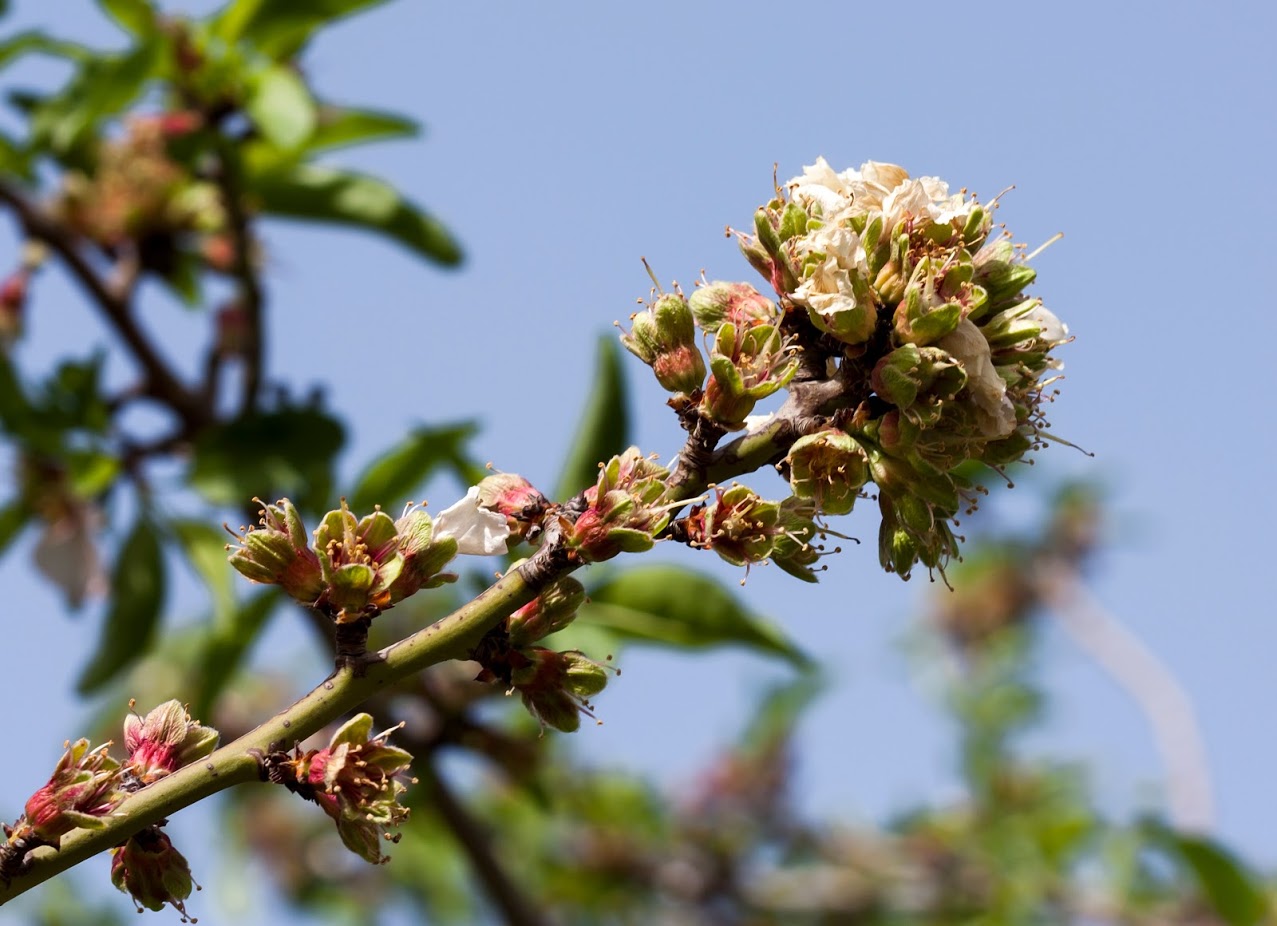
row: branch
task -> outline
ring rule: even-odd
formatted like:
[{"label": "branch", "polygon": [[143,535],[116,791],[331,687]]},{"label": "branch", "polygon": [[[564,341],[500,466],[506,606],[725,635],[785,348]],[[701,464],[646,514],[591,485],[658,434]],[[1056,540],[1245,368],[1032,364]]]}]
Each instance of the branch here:
[{"label": "branch", "polygon": [[264,364],[264,343],[262,317],[264,302],[263,290],[252,262],[252,241],[248,215],[245,210],[239,163],[232,141],[219,135],[218,145],[220,164],[216,179],[224,202],[233,249],[233,274],[238,281],[239,297],[238,306],[243,311],[246,325],[245,370],[239,410],[240,415],[247,415],[255,406],[261,387]]},{"label": "branch", "polygon": [[430,761],[415,771],[431,792],[430,799],[440,818],[450,830],[466,854],[479,880],[510,926],[548,926],[549,922],[509,877],[493,853],[491,843],[481,823],[472,816]]},{"label": "branch", "polygon": [[1168,668],[1139,639],[1110,614],[1087,591],[1074,570],[1059,564],[1042,564],[1037,582],[1042,598],[1050,604],[1063,627],[1135,700],[1150,724],[1167,773],[1169,814],[1177,830],[1206,833],[1213,827],[1214,809],[1208,761],[1191,700]]},{"label": "branch", "polygon": [[120,336],[146,374],[149,394],[169,405],[188,426],[203,424],[209,419],[209,411],[176,377],[137,325],[131,311],[131,295],[137,272],[126,263],[121,264],[119,278],[111,284],[97,272],[80,250],[74,236],[54,219],[28,201],[22,193],[8,183],[0,181],[0,201],[12,208],[27,235],[45,244],[58,254],[108,323]]},{"label": "branch", "polygon": [[181,769],[126,798],[100,830],[76,830],[64,838],[58,851],[48,847],[35,850],[29,858],[29,868],[7,884],[0,882],[0,905],[92,856],[119,845],[130,836],[181,809],[232,786],[260,779],[260,768],[253,752],[270,753],[306,739],[389,685],[448,659],[464,659],[492,627],[535,596],[548,583],[575,569],[552,544],[541,549],[525,564],[511,571],[471,601],[434,624],[382,650],[375,658],[357,667],[343,667],[307,695],[254,730],[218,750],[203,761]]}]

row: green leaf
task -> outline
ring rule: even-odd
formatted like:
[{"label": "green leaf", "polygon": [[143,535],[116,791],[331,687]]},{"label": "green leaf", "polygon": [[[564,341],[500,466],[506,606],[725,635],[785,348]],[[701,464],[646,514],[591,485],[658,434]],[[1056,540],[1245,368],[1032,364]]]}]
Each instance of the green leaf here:
[{"label": "green leaf", "polygon": [[291,150],[300,148],[311,136],[315,129],[317,119],[316,106],[309,90],[295,71],[285,65],[275,65],[263,71],[253,80],[246,108],[248,114],[264,138],[280,149]]},{"label": "green leaf", "polygon": [[629,401],[626,381],[615,336],[608,333],[600,337],[596,368],[592,379],[586,406],[579,417],[580,425],[562,470],[554,499],[565,500],[597,482],[599,465],[629,447]]},{"label": "green leaf", "polygon": [[200,577],[208,588],[213,600],[213,617],[215,625],[221,625],[231,620],[236,607],[234,591],[234,573],[227,561],[226,547],[229,539],[227,532],[212,527],[203,521],[182,519],[173,521],[170,525],[191,567]]},{"label": "green leaf", "polygon": [[233,0],[213,21],[212,28],[216,36],[230,43],[245,39],[263,53],[277,61],[287,60],[295,56],[317,30],[337,19],[381,3],[386,0]]},{"label": "green leaf", "polygon": [[750,749],[765,750],[793,732],[800,716],[826,686],[816,673],[802,676],[793,681],[776,685],[766,693],[749,725],[741,738],[741,744]]},{"label": "green leaf", "polygon": [[144,654],[154,641],[163,603],[165,584],[164,564],[160,544],[153,526],[143,517],[139,519],[118,553],[112,580],[110,604],[96,652],[81,674],[76,688],[84,695],[98,690]]},{"label": "green leaf", "polygon": [[0,508],[0,553],[3,553],[16,538],[29,521],[31,513],[25,504],[20,501],[15,501]]},{"label": "green leaf", "polygon": [[30,154],[18,143],[13,139],[0,132],[0,175],[9,175],[31,182],[34,178]]},{"label": "green leaf", "polygon": [[372,142],[417,137],[420,133],[420,126],[414,121],[392,113],[325,105],[319,109],[316,131],[311,136],[306,150],[313,152],[328,150]]},{"label": "green leaf", "polygon": [[91,52],[85,46],[53,38],[42,32],[33,30],[19,33],[0,43],[0,70],[23,55],[35,53],[82,61],[91,57]]},{"label": "green leaf", "polygon": [[265,589],[241,604],[230,613],[228,621],[217,626],[209,636],[198,661],[199,684],[192,705],[193,716],[209,717],[213,705],[238,670],[284,598],[277,588]]},{"label": "green leaf", "polygon": [[126,31],[135,36],[145,36],[153,34],[155,30],[155,10],[147,0],[98,0],[98,4],[108,16]]},{"label": "green leaf", "polygon": [[732,592],[713,579],[676,566],[645,566],[631,569],[607,579],[589,590],[590,602],[579,611],[578,621],[604,627],[624,639],[691,649],[699,649],[732,644],[783,657],[798,667],[807,667],[811,661],[771,623],[747,610]]},{"label": "green leaf", "polygon": [[464,447],[477,431],[476,425],[469,422],[438,427],[418,427],[368,465],[355,481],[355,486],[349,496],[351,511],[366,513],[377,503],[390,510],[404,503],[442,466],[465,464]]},{"label": "green leaf", "polygon": [[249,187],[264,212],[278,216],[347,225],[384,234],[423,257],[445,265],[454,265],[461,260],[460,248],[441,223],[406,200],[390,185],[376,178],[330,168],[310,165],[293,165],[249,175]]},{"label": "green leaf", "polygon": [[1233,926],[1251,926],[1263,921],[1270,908],[1260,882],[1230,853],[1219,845],[1204,837],[1178,833],[1159,823],[1146,823],[1145,830],[1154,842],[1182,861],[1191,872],[1203,894],[1218,914]]}]

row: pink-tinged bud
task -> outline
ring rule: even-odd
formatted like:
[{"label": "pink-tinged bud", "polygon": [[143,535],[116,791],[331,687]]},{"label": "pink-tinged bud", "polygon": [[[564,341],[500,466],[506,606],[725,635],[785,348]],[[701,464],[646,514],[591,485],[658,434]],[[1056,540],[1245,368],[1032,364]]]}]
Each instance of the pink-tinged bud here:
[{"label": "pink-tinged bud", "polygon": [[436,538],[434,520],[422,508],[410,507],[395,524],[399,539],[399,554],[402,559],[402,568],[398,576],[388,587],[391,603],[396,603],[423,589],[434,588],[457,579],[455,574],[440,572],[457,554],[457,542],[449,537]]},{"label": "pink-tinged bud", "polygon": [[239,302],[231,302],[218,309],[215,318],[216,351],[222,358],[232,358],[244,356],[251,337],[252,328],[245,310]]},{"label": "pink-tinged bud", "polygon": [[47,845],[58,846],[62,836],[76,828],[101,828],[105,825],[100,818],[111,812],[124,796],[119,787],[122,778],[120,765],[106,753],[109,743],[91,750],[88,740],[82,738],[67,747],[48,783],[28,799],[24,809],[25,829]]},{"label": "pink-tinged bud", "polygon": [[130,713],[124,723],[124,744],[128,757],[124,769],[130,772],[143,784],[149,784],[186,765],[210,754],[216,747],[219,735],[217,731],[192,720],[183,705],[173,699],[151,710],[144,719],[135,713]]},{"label": "pink-tinged bud", "polygon": [[229,556],[230,565],[253,582],[278,585],[294,599],[307,606],[313,606],[324,590],[324,577],[319,559],[308,545],[308,538],[299,513],[289,500],[281,499],[276,505],[262,505],[259,525],[240,535],[240,547]]},{"label": "pink-tinged bud", "polygon": [[779,323],[781,314],[774,302],[767,298],[747,283],[715,281],[695,290],[689,300],[691,310],[698,324],[708,333],[715,333],[724,322],[729,322],[741,328],[764,324],[774,325]]},{"label": "pink-tinged bud", "polygon": [[804,436],[792,445],[786,460],[790,468],[790,484],[795,497],[812,500],[822,513],[837,515],[846,514],[851,511],[869,477],[867,453],[854,438],[840,430],[831,429]]},{"label": "pink-tinged bud", "polygon": [[504,516],[512,536],[521,540],[535,537],[540,531],[541,521],[551,504],[545,496],[523,477],[513,473],[497,473],[482,479],[478,485],[478,502],[480,507]]},{"label": "pink-tinged bud", "polygon": [[17,339],[22,332],[23,316],[28,293],[31,272],[29,268],[23,267],[0,282],[0,345],[8,345]]},{"label": "pink-tinged bud", "polygon": [[764,325],[742,328],[725,321],[718,329],[710,354],[710,366],[712,374],[700,406],[703,413],[729,430],[739,430],[757,402],[771,395],[788,384],[798,370],[798,362],[775,326]]},{"label": "pink-tinged bud", "polygon": [[374,865],[389,860],[381,852],[381,839],[398,842],[398,837],[385,833],[386,828],[399,826],[409,816],[409,810],[398,801],[407,787],[402,778],[413,757],[404,750],[387,745],[387,738],[398,726],[370,738],[372,719],[366,712],[352,718],[333,735],[327,748],[297,756],[290,764],[298,782],[337,824],[340,837],[347,848]]},{"label": "pink-tinged bud", "polygon": [[632,331],[621,336],[622,345],[650,366],[662,387],[673,393],[691,393],[701,388],[706,375],[705,362],[695,341],[695,326],[692,312],[686,300],[680,294],[664,294],[645,312],[641,312],[632,317]]},{"label": "pink-tinged bud", "polygon": [[118,889],[131,895],[139,912],[144,908],[159,912],[166,904],[173,906],[182,916],[182,922],[196,922],[187,913],[184,903],[194,889],[200,888],[193,880],[187,860],[172,844],[168,836],[157,827],[148,827],[128,839],[124,844],[112,850],[111,881]]},{"label": "pink-tinged bud", "polygon": [[514,688],[518,690],[526,707],[542,724],[551,726],[563,732],[573,732],[579,728],[581,713],[593,718],[592,707],[588,699],[602,691],[608,682],[606,667],[590,659],[579,651],[556,652],[539,646],[519,651],[527,658],[527,664],[514,670],[511,677]]},{"label": "pink-tinged bud", "polygon": [[567,627],[575,617],[577,611],[586,599],[584,587],[571,576],[560,580],[541,593],[536,599],[514,612],[507,620],[507,629],[511,645],[517,647],[524,646]]}]

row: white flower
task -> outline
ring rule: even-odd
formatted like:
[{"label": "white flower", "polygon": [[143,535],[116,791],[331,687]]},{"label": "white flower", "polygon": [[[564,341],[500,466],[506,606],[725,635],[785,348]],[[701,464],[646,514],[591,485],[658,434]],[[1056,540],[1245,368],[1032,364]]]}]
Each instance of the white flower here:
[{"label": "white flower", "polygon": [[814,165],[805,166],[803,175],[790,180],[787,185],[794,201],[810,211],[810,205],[820,205],[820,214],[828,220],[848,206],[852,197],[852,183],[861,180],[857,171],[848,170],[840,174],[834,171],[823,157],[818,157]]},{"label": "white flower", "polygon": [[1068,340],[1069,330],[1066,324],[1062,322],[1039,302],[1032,310],[1023,317],[1040,327],[1038,339],[1052,346],[1058,345]]},{"label": "white flower", "polygon": [[937,345],[961,363],[968,377],[965,389],[970,395],[977,411],[977,420],[984,437],[997,439],[1009,436],[1016,429],[1016,418],[1014,406],[1006,394],[1006,383],[999,375],[991,360],[991,354],[988,342],[978,327],[968,319],[962,319],[954,331],[939,340]]},{"label": "white flower", "polygon": [[503,554],[507,552],[507,542],[510,532],[506,518],[501,514],[481,508],[479,504],[479,488],[473,485],[464,497],[438,515],[434,522],[434,538],[451,537],[457,541],[459,554],[482,555]]}]

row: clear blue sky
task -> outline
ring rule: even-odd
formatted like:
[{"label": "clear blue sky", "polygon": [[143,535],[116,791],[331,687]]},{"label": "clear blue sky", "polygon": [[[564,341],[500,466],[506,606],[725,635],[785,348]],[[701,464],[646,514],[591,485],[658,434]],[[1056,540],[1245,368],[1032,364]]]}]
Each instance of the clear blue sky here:
[{"label": "clear blue sky", "polygon": [[[1277,338],[1271,264],[1277,244],[1273,221],[1277,8],[1268,3],[875,4],[647,3],[472,4],[398,1],[333,30],[305,59],[309,73],[334,99],[408,112],[427,123],[427,138],[361,152],[353,163],[391,178],[448,222],[470,255],[460,272],[441,273],[371,239],[277,225],[271,238],[272,358],[276,374],[291,382],[324,382],[333,406],[353,422],[347,473],[414,422],[476,417],[486,423],[478,455],[550,487],[588,385],[596,338],[649,291],[641,254],[663,279],[752,279],[722,227],[743,226],[769,193],[774,161],[783,180],[822,154],[838,168],[884,159],[990,197],[1014,183],[997,217],[1032,248],[1060,230],[1066,237],[1037,259],[1037,292],[1078,337],[1065,351],[1067,382],[1051,416],[1057,430],[1097,453],[1094,461],[1058,447],[1042,456],[1039,475],[1094,474],[1112,487],[1121,541],[1095,580],[1095,593],[1169,664],[1192,696],[1210,753],[1222,836],[1262,864],[1277,867],[1277,744],[1269,708],[1277,699],[1271,595],[1274,451],[1269,342]],[[776,570],[755,571],[746,593],[837,669],[838,682],[802,729],[801,783],[810,809],[864,820],[953,792],[947,728],[911,681],[898,643],[926,580],[903,584],[878,570],[867,512],[850,529],[871,542],[836,559],[818,587],[801,586]],[[598,702],[606,725],[581,731],[574,745],[590,762],[631,764],[683,781],[735,730],[772,667],[744,655],[679,658],[630,651],[623,676]],[[61,653],[76,667],[96,622],[65,617],[51,592],[31,576],[28,543],[0,564],[7,626],[0,704],[34,706],[6,719],[7,758],[0,775],[4,814],[42,780],[78,716]],[[1043,665],[1055,712],[1035,748],[1089,759],[1105,806],[1127,813],[1155,799],[1161,768],[1137,708],[1061,634],[1051,633]],[[99,338],[73,291],[53,284],[37,303],[27,355],[32,363]],[[17,0],[7,27],[40,23],[100,44],[117,36],[87,0]],[[681,436],[658,388],[635,361],[640,446],[669,456]],[[155,302],[176,356],[199,336],[198,322]],[[14,242],[8,222],[0,231],[0,265]]]}]

